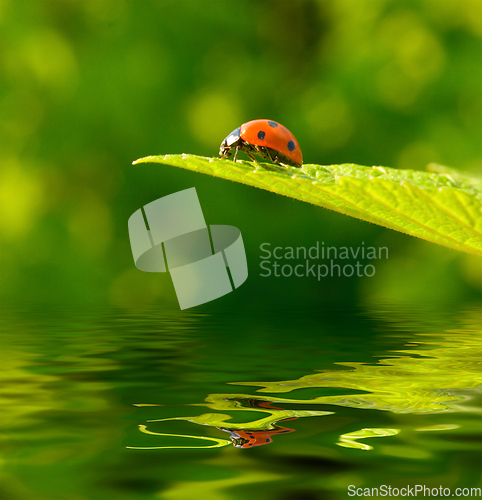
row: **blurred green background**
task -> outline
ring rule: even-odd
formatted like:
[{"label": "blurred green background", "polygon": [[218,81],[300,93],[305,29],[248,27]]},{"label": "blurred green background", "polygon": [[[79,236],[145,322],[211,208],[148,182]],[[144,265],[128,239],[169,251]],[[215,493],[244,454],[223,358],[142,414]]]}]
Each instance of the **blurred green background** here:
[{"label": "blurred green background", "polygon": [[[48,302],[93,302],[118,306],[147,305],[178,307],[169,275],[142,273],[134,267],[127,232],[127,218],[142,205],[173,192],[195,186],[208,224],[231,224],[241,229],[248,257],[249,279],[239,290],[221,299],[227,307],[239,301],[337,301],[474,299],[480,291],[480,259],[316,207],[251,188],[191,172],[152,164],[132,166],[131,161],[150,154],[181,153],[215,156],[224,137],[241,124],[255,118],[270,118],[287,126],[298,137],[306,163],[352,163],[421,169],[432,161],[476,173],[481,171],[481,64],[482,2],[478,0],[271,0],[205,1],[0,0],[0,214],[1,248],[0,299]],[[320,283],[308,278],[260,278],[259,244],[312,246],[317,240],[331,246],[388,246],[389,260],[377,262],[374,278],[327,279]]]}]

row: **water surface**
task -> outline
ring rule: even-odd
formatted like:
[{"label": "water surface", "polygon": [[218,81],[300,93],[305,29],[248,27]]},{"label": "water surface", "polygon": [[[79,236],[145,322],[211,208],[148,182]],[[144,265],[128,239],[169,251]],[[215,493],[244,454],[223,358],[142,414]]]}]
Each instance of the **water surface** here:
[{"label": "water surface", "polygon": [[7,500],[188,499],[347,499],[350,485],[357,488],[424,486],[431,488],[481,488],[481,316],[476,304],[440,307],[379,304],[375,306],[323,311],[281,307],[226,312],[221,306],[181,311],[98,309],[86,307],[59,308],[4,307],[2,326],[3,371],[2,389],[5,448],[1,497]]}]

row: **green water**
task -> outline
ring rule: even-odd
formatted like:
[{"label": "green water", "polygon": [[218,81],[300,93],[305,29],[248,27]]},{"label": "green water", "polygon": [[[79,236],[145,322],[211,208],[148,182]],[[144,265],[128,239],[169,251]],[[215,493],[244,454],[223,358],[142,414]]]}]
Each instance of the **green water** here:
[{"label": "green water", "polygon": [[414,307],[392,304],[324,311],[286,307],[248,308],[235,312],[222,310],[221,300],[208,306],[185,311],[74,308],[52,309],[4,307],[2,325],[2,425],[4,437],[2,500],[193,499],[250,499],[297,500],[350,498],[348,486],[358,488],[423,486],[433,489],[480,488],[482,411],[480,349],[481,314],[477,304]]}]

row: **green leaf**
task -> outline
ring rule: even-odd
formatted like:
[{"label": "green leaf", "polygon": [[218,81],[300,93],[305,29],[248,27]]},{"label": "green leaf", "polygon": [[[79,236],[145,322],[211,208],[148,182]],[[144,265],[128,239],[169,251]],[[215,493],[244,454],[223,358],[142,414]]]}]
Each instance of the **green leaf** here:
[{"label": "green leaf", "polygon": [[134,164],[153,162],[180,167],[253,186],[326,208],[458,250],[482,256],[482,181],[431,163],[430,168],[436,172],[426,172],[411,170],[400,170],[378,166],[371,167],[347,164],[324,166],[305,163],[302,168],[274,166],[270,164],[212,158],[184,154],[180,155],[150,156],[136,160]]}]

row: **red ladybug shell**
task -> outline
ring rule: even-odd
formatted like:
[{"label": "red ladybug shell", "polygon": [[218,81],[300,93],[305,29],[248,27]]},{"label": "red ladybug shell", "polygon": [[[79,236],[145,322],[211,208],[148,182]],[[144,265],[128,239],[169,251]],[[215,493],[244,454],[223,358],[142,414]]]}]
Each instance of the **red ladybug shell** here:
[{"label": "red ladybug shell", "polygon": [[272,443],[272,436],[278,434],[295,432],[294,429],[284,427],[280,427],[274,430],[258,431],[254,431],[246,430],[248,431],[239,430],[231,431],[231,438],[235,447],[242,448],[248,448],[260,446]]},{"label": "red ladybug shell", "polygon": [[240,128],[240,137],[249,144],[257,146],[271,149],[280,153],[289,159],[301,166],[303,161],[300,147],[298,142],[292,133],[284,126],[274,121],[265,119],[258,119],[243,124]]}]

